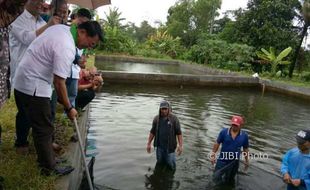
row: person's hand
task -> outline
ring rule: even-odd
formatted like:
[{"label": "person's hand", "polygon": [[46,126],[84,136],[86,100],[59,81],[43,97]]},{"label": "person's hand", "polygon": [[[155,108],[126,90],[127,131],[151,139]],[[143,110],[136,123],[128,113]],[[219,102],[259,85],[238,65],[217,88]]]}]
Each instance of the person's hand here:
[{"label": "person's hand", "polygon": [[301,184],[301,180],[299,179],[292,179],[290,180],[293,185],[297,187],[298,186]]},{"label": "person's hand", "polygon": [[214,165],[216,161],[215,154],[213,151],[210,156],[210,160],[212,165]]},{"label": "person's hand", "polygon": [[249,167],[249,161],[247,159],[244,164],[244,172],[248,172],[247,171]]},{"label": "person's hand", "polygon": [[78,112],[77,112],[75,108],[72,108],[68,113],[67,111],[67,115],[70,120],[72,120],[77,117]]},{"label": "person's hand", "polygon": [[93,80],[92,83],[92,89],[95,90],[100,86],[100,84],[97,80]]},{"label": "person's hand", "polygon": [[101,75],[99,74],[100,75],[95,75],[94,78],[94,80],[101,84],[103,81],[103,79]]},{"label": "person's hand", "polygon": [[283,181],[288,184],[291,183],[291,178],[289,174],[287,172],[283,177]]},{"label": "person's hand", "polygon": [[151,144],[149,143],[147,143],[147,148],[146,148],[148,153],[151,153]]},{"label": "person's hand", "polygon": [[57,24],[61,24],[62,22],[62,18],[56,15],[52,16],[49,20],[47,24],[48,24],[48,26],[56,25]]},{"label": "person's hand", "polygon": [[183,146],[178,146],[177,149],[177,155],[181,155],[183,151]]}]

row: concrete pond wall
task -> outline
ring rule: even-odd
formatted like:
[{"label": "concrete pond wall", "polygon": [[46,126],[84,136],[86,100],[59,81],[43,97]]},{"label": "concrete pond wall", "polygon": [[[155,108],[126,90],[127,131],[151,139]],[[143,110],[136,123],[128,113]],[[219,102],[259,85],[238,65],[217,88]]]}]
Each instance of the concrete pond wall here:
[{"label": "concrete pond wall", "polygon": [[104,56],[96,56],[96,63],[99,62],[109,61],[118,62],[131,62],[153,64],[176,64],[181,67],[197,71],[197,75],[183,74],[151,74],[131,73],[112,71],[100,71],[103,75],[105,82],[110,83],[126,83],[149,84],[174,85],[184,86],[188,85],[193,86],[238,86],[243,87],[243,86],[260,88],[266,92],[270,91],[305,99],[310,100],[310,88],[293,86],[282,82],[276,82],[269,80],[257,78],[252,77],[242,76],[237,73],[226,71],[222,71],[206,67],[202,65],[185,63],[181,61],[173,60],[160,60],[130,57]]},{"label": "concrete pond wall", "polygon": [[[57,178],[55,186],[55,189],[60,190],[78,190],[82,180],[84,168],[84,165],[82,159],[82,155],[79,147],[79,143],[77,142],[70,142],[65,154],[65,155],[62,156],[67,159],[70,164],[75,168],[73,172],[68,175]],[[79,116],[78,121],[78,125],[80,133],[81,133],[82,143],[85,148],[86,142],[88,125],[88,121],[89,107],[87,106],[85,110]]]}]

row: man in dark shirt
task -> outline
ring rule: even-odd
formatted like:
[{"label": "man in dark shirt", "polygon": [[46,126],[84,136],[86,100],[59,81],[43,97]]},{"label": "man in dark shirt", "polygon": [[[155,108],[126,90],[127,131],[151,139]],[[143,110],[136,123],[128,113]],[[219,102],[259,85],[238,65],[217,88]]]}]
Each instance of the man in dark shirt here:
[{"label": "man in dark shirt", "polygon": [[[179,121],[177,117],[171,113],[170,104],[166,101],[162,101],[160,104],[159,113],[153,120],[152,127],[149,136],[147,144],[147,152],[150,153],[151,151],[151,143],[155,137],[154,143],[154,147],[156,147],[156,152],[157,164],[163,165],[167,165],[170,169],[175,170],[176,166],[175,159],[175,150],[177,149],[178,156],[182,153],[183,149],[183,139],[180,125]],[[178,147],[177,144],[177,139],[178,141]]]}]

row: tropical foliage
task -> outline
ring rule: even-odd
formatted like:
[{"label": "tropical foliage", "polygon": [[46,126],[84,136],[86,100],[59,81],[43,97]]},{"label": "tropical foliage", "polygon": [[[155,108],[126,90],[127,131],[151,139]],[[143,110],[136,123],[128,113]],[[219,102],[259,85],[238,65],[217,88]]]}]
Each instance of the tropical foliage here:
[{"label": "tropical foliage", "polygon": [[[168,57],[187,60],[201,64],[207,64],[215,67],[239,71],[245,70],[255,72],[259,71],[264,72],[270,72],[273,76],[280,70],[281,76],[286,76],[288,71],[293,72],[296,61],[299,75],[306,75],[301,72],[310,70],[309,59],[309,50],[302,47],[302,42],[306,35],[309,24],[309,0],[302,1],[296,0],[276,1],[278,0],[249,0],[246,9],[242,9],[227,11],[222,18],[216,19],[219,14],[219,9],[221,6],[221,0],[178,0],[168,11],[167,23],[155,23],[156,27],[146,21],[141,22],[140,26],[126,22],[117,8],[110,9],[106,19],[103,23],[105,34],[105,42],[98,48],[108,52],[162,58]],[[286,49],[277,54],[276,50],[281,50]],[[287,70],[288,63],[290,63],[290,70]],[[265,50],[269,47],[269,51]]]},{"label": "tropical foliage", "polygon": [[209,35],[205,35],[205,38],[201,37],[197,44],[192,46],[188,53],[186,57],[188,60],[202,64],[209,64],[215,67],[220,68],[224,68],[229,69],[235,71],[245,70],[249,70],[251,66],[250,64],[253,59],[254,52],[253,47],[248,46],[244,44],[230,44],[225,41],[214,38],[213,40]]},{"label": "tropical foliage", "polygon": [[[271,47],[270,46],[269,51],[265,50],[267,49],[261,48],[261,51],[257,51],[256,54],[257,56],[263,60],[262,64],[266,64],[266,63],[271,65],[271,71],[272,75],[275,75],[277,71],[277,69],[283,69],[283,66],[291,64],[290,63],[290,61],[284,60],[283,59],[287,57],[292,50],[292,49],[293,48],[289,47],[280,52],[279,55],[276,55],[276,51],[275,48]],[[280,71],[282,75],[282,73],[284,71]]]},{"label": "tropical foliage", "polygon": [[149,36],[149,37],[146,43],[148,44],[151,49],[155,49],[157,51],[170,56],[170,57],[175,58],[179,56],[178,53],[181,53],[180,37],[174,38],[171,35],[167,34],[167,31],[158,31],[154,34]]}]

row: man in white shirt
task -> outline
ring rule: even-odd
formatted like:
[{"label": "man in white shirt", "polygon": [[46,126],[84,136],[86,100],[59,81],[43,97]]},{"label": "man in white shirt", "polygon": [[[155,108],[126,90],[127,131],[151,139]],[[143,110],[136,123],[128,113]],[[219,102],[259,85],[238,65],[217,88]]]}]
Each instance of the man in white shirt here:
[{"label": "man in white shirt", "polygon": [[51,85],[53,83],[58,96],[58,101],[63,105],[69,119],[73,119],[77,116],[77,112],[68,99],[65,81],[70,71],[72,63],[75,57],[76,48],[93,48],[98,42],[103,40],[102,31],[100,25],[95,21],[90,21],[79,25],[75,32],[69,29],[70,27],[63,25],[56,25],[49,28],[42,34],[34,40],[27,50],[17,69],[15,78],[16,82],[14,88],[15,101],[19,112],[23,112],[29,120],[32,128],[34,143],[38,157],[38,161],[43,173],[49,175],[51,171],[61,175],[69,173],[74,169],[71,168],[63,170],[56,166],[54,153],[52,149],[52,136],[54,132],[54,126],[50,119],[51,115],[50,99],[52,91]]},{"label": "man in white shirt", "polygon": [[[82,58],[83,50],[77,50],[77,59],[82,59],[80,60],[76,60],[72,65],[70,74],[67,79],[66,82],[68,96],[71,103],[75,108],[75,100],[77,96],[78,90],[78,85],[79,73],[81,69],[78,63],[78,61],[82,62],[85,61],[85,57],[83,56]],[[78,10],[76,14],[76,18],[72,21],[72,26],[70,27],[76,27],[80,24],[87,21],[91,20],[91,15],[90,11],[84,8],[82,8]]]},{"label": "man in white shirt", "polygon": [[[11,55],[10,68],[11,73],[10,74],[11,83],[14,89],[15,75],[16,69],[25,53],[27,48],[31,44],[34,39],[42,33],[50,26],[60,23],[62,18],[58,16],[53,16],[47,24],[39,15],[41,11],[42,7],[43,0],[28,0],[25,6],[25,10],[11,25],[12,29],[10,33],[10,51]],[[17,148],[17,152],[22,154],[27,152],[28,142],[27,138],[29,133],[30,126],[26,116],[22,114],[24,112],[18,112],[16,117],[19,117],[16,120],[16,138],[15,145]]]},{"label": "man in white shirt", "polygon": [[51,20],[47,23],[39,16],[42,10],[42,6],[43,0],[28,0],[25,6],[25,10],[11,25],[12,29],[11,29],[9,38],[10,42],[10,51],[11,55],[10,68],[10,72],[11,84],[14,85],[14,78],[16,69],[24,54],[26,50],[33,40],[42,33],[50,26],[61,23],[62,18],[58,16],[53,16]]}]

